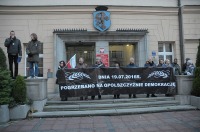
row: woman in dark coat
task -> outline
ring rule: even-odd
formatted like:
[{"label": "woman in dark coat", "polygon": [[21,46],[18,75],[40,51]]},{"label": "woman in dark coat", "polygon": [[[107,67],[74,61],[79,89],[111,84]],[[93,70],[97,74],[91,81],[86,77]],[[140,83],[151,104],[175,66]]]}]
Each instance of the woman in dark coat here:
[{"label": "woman in dark coat", "polygon": [[[56,84],[60,84],[58,85],[65,84],[66,83],[65,74],[64,70],[65,70],[66,67],[67,69],[65,62],[66,61],[60,61],[59,64],[58,69],[56,75],[57,79],[56,80]],[[60,94],[61,101],[67,101],[67,96],[63,95],[61,96]]]}]

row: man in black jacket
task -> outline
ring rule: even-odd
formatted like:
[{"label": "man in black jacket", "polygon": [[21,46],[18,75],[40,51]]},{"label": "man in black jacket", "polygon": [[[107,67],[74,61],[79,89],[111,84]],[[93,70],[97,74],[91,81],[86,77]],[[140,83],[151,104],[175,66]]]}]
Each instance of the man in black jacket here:
[{"label": "man in black jacket", "polygon": [[[5,40],[4,46],[7,47],[8,58],[9,62],[9,68],[11,72],[10,76],[14,79],[15,79],[18,74],[18,57],[21,57],[22,55],[21,44],[20,40],[16,38],[15,33],[16,32],[12,31],[10,33],[10,37]],[[13,75],[13,61],[15,66],[15,72],[13,77]]]},{"label": "man in black jacket", "polygon": [[[156,65],[153,61],[152,57],[149,57],[148,61],[146,61],[146,64],[145,62],[144,67],[152,68],[157,66]],[[152,97],[157,97],[153,92],[151,96]],[[146,97],[148,98],[149,97],[149,93],[148,92]]]},{"label": "man in black jacket", "polygon": [[[104,68],[105,66],[101,60],[101,57],[96,57],[96,63],[92,66],[95,68]],[[95,95],[91,96],[91,99],[94,100],[95,99]],[[98,99],[101,99],[101,94],[99,94],[98,97]]]},{"label": "man in black jacket", "polygon": [[[133,57],[131,57],[130,59],[130,63],[127,65],[127,68],[136,68],[139,67],[135,64],[134,60],[135,61]],[[136,94],[133,94],[133,98],[136,98]],[[129,98],[131,98],[132,94],[129,94]]]}]

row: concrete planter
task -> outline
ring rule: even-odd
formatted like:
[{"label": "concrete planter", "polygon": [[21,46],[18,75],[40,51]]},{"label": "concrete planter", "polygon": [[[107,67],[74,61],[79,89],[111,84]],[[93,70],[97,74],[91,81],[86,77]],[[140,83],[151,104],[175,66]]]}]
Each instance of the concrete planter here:
[{"label": "concrete planter", "polygon": [[40,79],[26,79],[27,94],[27,98],[31,99],[33,101],[33,105],[32,103],[31,107],[33,110],[42,111],[45,104],[46,104],[47,98],[47,79],[43,78],[38,78]]},{"label": "concrete planter", "polygon": [[177,84],[177,88],[178,92],[177,90],[178,95],[190,95],[191,93],[192,87],[194,76],[182,75],[178,75],[176,76]]},{"label": "concrete planter", "polygon": [[28,111],[30,110],[30,106],[28,105],[19,105],[15,107],[10,109],[10,119],[13,120],[25,119],[27,116]]},{"label": "concrete planter", "polygon": [[196,106],[199,110],[200,108],[200,97],[195,96],[191,96],[191,100],[190,98],[191,102],[191,105],[194,106]]},{"label": "concrete planter", "polygon": [[176,76],[177,86],[177,95],[175,97],[176,100],[180,102],[181,105],[189,105],[191,102],[191,95],[190,97],[192,88],[194,76],[182,75],[178,75]]},{"label": "concrete planter", "polygon": [[10,119],[9,112],[8,105],[0,105],[0,124],[8,122]]},{"label": "concrete planter", "polygon": [[27,79],[26,81],[27,93],[27,97],[32,100],[35,101],[39,101],[43,100],[47,98],[47,79]]}]

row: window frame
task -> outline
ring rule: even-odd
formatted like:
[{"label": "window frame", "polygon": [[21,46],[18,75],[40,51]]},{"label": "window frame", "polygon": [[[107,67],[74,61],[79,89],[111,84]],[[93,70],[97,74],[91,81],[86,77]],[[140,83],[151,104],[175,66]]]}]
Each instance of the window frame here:
[{"label": "window frame", "polygon": [[[164,56],[164,62],[166,60],[166,57],[167,55],[171,55],[172,56],[172,59],[170,63],[172,63],[172,61],[174,60],[174,42],[158,42],[158,45],[161,44],[163,45],[163,52],[159,52],[159,48],[158,48],[158,58],[159,58],[159,56],[161,56],[161,55]],[[172,51],[171,52],[166,52],[166,44],[171,44],[172,47],[171,47],[172,48]],[[159,47],[159,46],[158,47]]]}]

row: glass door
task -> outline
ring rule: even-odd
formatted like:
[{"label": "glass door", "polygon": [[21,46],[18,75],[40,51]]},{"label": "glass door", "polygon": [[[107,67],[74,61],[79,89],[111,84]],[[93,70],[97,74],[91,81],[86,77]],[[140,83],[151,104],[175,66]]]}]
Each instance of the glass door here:
[{"label": "glass door", "polygon": [[83,57],[85,62],[88,66],[92,66],[95,62],[94,63],[95,57],[95,44],[93,43],[86,43],[82,44],[84,43],[79,44],[78,42],[78,44],[74,43],[66,43],[66,58],[67,58],[66,62],[74,55],[76,54],[76,62],[78,63],[79,58],[82,57]]},{"label": "glass door", "polygon": [[125,66],[129,64],[130,58],[130,57],[134,57],[135,59],[135,52],[134,54],[135,49],[135,45],[131,43],[110,43],[109,46],[109,55],[110,65],[111,67],[114,66],[115,61],[116,62],[120,63],[120,66]]}]

